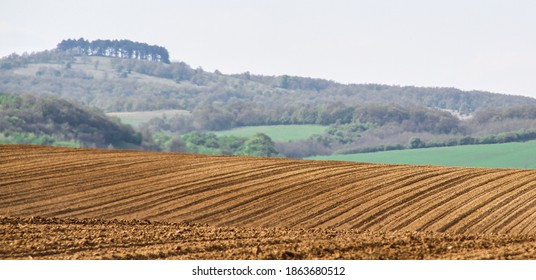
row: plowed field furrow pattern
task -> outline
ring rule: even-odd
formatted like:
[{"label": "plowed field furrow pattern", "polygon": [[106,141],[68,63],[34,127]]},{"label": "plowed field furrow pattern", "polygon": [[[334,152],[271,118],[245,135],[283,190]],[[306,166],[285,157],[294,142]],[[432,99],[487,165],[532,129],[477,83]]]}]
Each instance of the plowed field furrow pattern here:
[{"label": "plowed field furrow pattern", "polygon": [[[451,212],[457,209],[462,202],[458,202],[458,198],[469,197],[473,197],[469,193],[476,189],[472,182],[481,180],[481,177],[495,170],[487,170],[482,173],[469,173],[465,170],[460,170],[461,172],[454,175],[458,179],[449,178],[450,183],[446,184],[444,188],[434,194],[429,196],[425,199],[423,199],[409,207],[405,212],[393,217],[395,219],[400,218],[401,220],[396,221],[397,225],[394,230],[405,228],[414,228],[419,231],[432,229],[435,224]],[[461,178],[467,187],[462,189],[457,187]],[[430,218],[430,214],[436,217]],[[501,177],[497,175],[497,180]]]},{"label": "plowed field furrow pattern", "polygon": [[[307,161],[303,160],[140,152],[13,145],[0,145],[0,216],[39,216],[73,218],[135,219],[157,221],[199,223],[219,226],[276,228],[328,228],[379,231],[430,231],[460,234],[536,234],[536,170],[467,168],[424,166],[369,164],[328,161]],[[141,244],[145,246],[160,246],[157,244]],[[229,250],[241,250],[239,245]]]},{"label": "plowed field furrow pattern", "polygon": [[326,229],[288,229],[266,228],[216,227],[205,225],[191,225],[179,223],[148,222],[136,220],[121,221],[117,220],[58,218],[44,218],[40,217],[24,218],[0,217],[0,259],[197,259],[337,259],[526,259],[536,259],[536,241],[535,236],[494,234],[461,235],[427,232],[368,232]]}]

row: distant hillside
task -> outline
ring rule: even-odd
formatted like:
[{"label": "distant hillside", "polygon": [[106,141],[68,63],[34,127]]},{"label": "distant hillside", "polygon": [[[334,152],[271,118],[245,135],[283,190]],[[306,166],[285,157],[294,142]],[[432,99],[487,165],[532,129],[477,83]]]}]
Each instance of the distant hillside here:
[{"label": "distant hillside", "polygon": [[[228,140],[206,132],[227,130],[239,127],[286,125],[315,125],[330,126],[324,132],[305,139],[272,143],[276,151],[272,154],[295,157],[417,148],[533,140],[532,132],[536,127],[536,102],[534,98],[477,91],[463,91],[453,88],[432,88],[370,84],[342,84],[327,80],[292,76],[265,76],[248,73],[225,75],[218,71],[208,72],[200,68],[194,69],[184,62],[165,63],[166,56],[161,47],[123,40],[97,40],[91,42],[81,39],[61,41],[57,49],[22,55],[14,54],[0,59],[0,91],[15,95],[54,96],[106,112],[130,112],[145,113],[180,110],[184,114],[162,115],[138,124],[136,128],[143,137],[143,148],[148,149],[170,151],[206,152],[227,154],[246,153],[239,149],[244,139]],[[105,137],[98,140],[92,139],[90,145],[100,146],[117,143]],[[210,139],[206,144],[187,133],[200,132],[203,140]],[[138,144],[138,138],[120,141]],[[460,114],[473,117],[460,119]]]},{"label": "distant hillside", "polygon": [[470,114],[480,109],[491,108],[502,108],[523,105],[536,104],[536,99],[527,97],[515,96],[476,91],[463,91],[453,88],[434,88],[390,86],[373,84],[347,85],[325,80],[291,76],[271,76],[253,75],[248,72],[234,75],[225,75],[216,70],[213,74],[200,68],[194,69],[182,62],[173,62],[169,64],[154,61],[120,58],[125,57],[136,58],[137,52],[132,49],[117,48],[105,51],[113,54],[117,53],[117,57],[102,57],[94,55],[92,49],[69,48],[65,47],[66,51],[57,49],[26,55],[11,55],[0,60],[0,91],[18,94],[23,93],[54,95],[79,101],[85,104],[97,107],[107,112],[140,111],[170,109],[179,109],[194,111],[208,105],[214,105],[229,108],[237,104],[245,104],[249,107],[261,106],[270,112],[278,108],[308,106],[316,107],[339,103],[351,106],[376,103],[418,106],[445,109],[466,114]]},{"label": "distant hillside", "polygon": [[104,113],[86,108],[55,97],[37,97],[30,95],[17,96],[0,93],[0,143],[18,143],[49,145],[63,145],[93,147],[106,147],[110,145],[121,148],[139,148],[142,143],[141,134],[135,133],[131,126],[124,125],[107,117]]}]

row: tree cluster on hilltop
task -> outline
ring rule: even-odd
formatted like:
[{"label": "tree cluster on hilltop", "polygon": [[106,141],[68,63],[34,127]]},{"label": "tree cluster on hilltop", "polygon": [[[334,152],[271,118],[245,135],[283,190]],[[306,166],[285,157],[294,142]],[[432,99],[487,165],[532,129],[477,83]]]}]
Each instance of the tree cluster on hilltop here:
[{"label": "tree cluster on hilltop", "polygon": [[76,50],[79,54],[101,56],[147,60],[156,61],[170,64],[169,54],[166,48],[155,45],[149,45],[145,43],[135,42],[128,40],[99,40],[90,41],[80,38],[78,40],[72,39],[63,40],[57,45],[57,49],[64,51],[71,50]]}]

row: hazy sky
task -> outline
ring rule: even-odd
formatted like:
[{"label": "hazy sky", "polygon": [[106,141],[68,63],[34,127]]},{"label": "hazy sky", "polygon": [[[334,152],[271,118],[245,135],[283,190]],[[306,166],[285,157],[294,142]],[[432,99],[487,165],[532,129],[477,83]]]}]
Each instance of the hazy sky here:
[{"label": "hazy sky", "polygon": [[502,0],[452,0],[436,1],[430,0],[310,1],[277,0],[263,1],[247,0],[225,1],[194,0],[188,1],[157,0],[143,1],[131,0],[121,1],[105,0],[78,1],[72,0],[0,0],[0,56],[54,48],[62,39],[83,37],[90,40],[101,39],[126,39],[164,46],[169,50],[171,59],[212,71],[217,69],[224,73],[241,73],[247,71],[257,74],[275,75],[286,74],[328,79],[344,83],[377,83],[393,85],[438,86],[455,87],[466,90],[473,89],[536,97],[536,1]]}]

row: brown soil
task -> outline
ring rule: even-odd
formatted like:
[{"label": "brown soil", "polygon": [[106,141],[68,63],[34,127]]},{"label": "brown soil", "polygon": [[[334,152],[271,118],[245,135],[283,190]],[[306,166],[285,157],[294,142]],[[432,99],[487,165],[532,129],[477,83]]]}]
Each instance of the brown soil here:
[{"label": "brown soil", "polygon": [[0,214],[3,218],[0,227],[0,258],[168,258],[219,259],[342,258],[346,259],[495,258],[534,258],[536,229],[536,170],[466,168],[423,166],[366,164],[342,162],[219,156],[211,156],[13,145],[0,145]]},{"label": "brown soil", "polygon": [[116,220],[61,218],[22,218],[2,217],[0,221],[0,259],[241,259],[437,259],[527,259],[536,257],[536,238],[524,235],[462,235],[427,232],[361,232],[353,230],[263,228],[219,227],[204,225],[193,225],[133,220],[124,221]]}]

